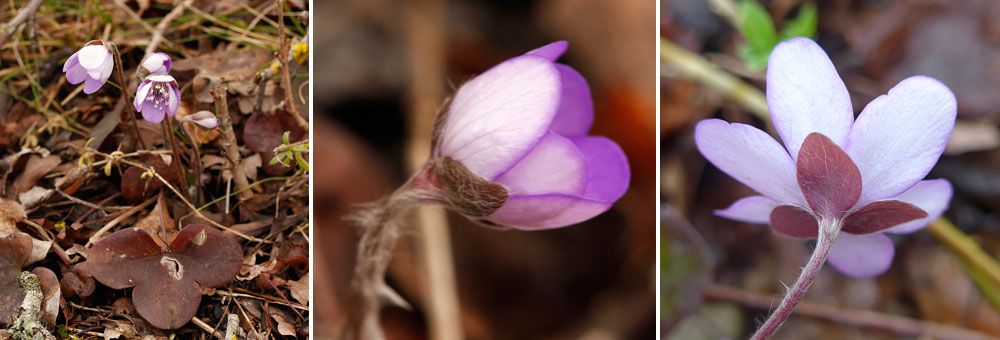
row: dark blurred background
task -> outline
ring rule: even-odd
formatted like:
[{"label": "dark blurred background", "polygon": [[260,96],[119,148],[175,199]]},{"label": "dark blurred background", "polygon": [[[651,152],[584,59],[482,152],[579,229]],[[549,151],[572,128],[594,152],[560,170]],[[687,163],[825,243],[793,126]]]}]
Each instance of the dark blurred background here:
[{"label": "dark blurred background", "polygon": [[[816,40],[830,56],[850,92],[856,113],[905,77],[921,74],[935,77],[950,87],[958,99],[958,122],[946,152],[928,178],[948,178],[955,187],[955,195],[946,216],[995,258],[1000,248],[1000,136],[997,126],[1000,102],[1000,2],[984,0],[958,0],[886,1],[848,0],[842,1],[815,1],[818,8],[818,33]],[[748,307],[720,297],[701,299],[709,285],[739,288],[744,296],[752,293],[779,297],[795,279],[812,250],[812,243],[778,237],[765,226],[740,223],[711,215],[714,209],[722,209],[740,198],[753,194],[751,190],[713,167],[695,149],[691,131],[698,120],[716,118],[767,128],[767,124],[716,90],[705,86],[664,63],[661,80],[662,196],[664,202],[662,272],[664,333],[675,339],[745,338],[767,317],[768,307]],[[826,265],[803,301],[844,309],[843,313],[862,310],[961,328],[1000,337],[1000,304],[990,299],[971,277],[967,266],[942,241],[926,230],[909,235],[892,237],[897,251],[890,272],[873,279],[850,279]],[[739,1],[671,0],[663,3],[659,33],[663,38],[763,91],[764,72],[748,70],[736,55],[744,39],[715,4]],[[887,339],[912,338],[851,324],[793,315],[774,339]],[[796,16],[804,2],[800,0],[759,1],[778,24]]]},{"label": "dark blurred background", "polygon": [[[459,216],[447,213],[461,315],[457,322],[467,339],[648,339],[655,336],[655,138],[656,32],[654,0],[430,1],[346,0],[316,2],[314,43],[315,147],[315,275],[316,337],[333,337],[342,323],[357,240],[357,229],[341,219],[354,206],[388,194],[411,174],[407,169],[408,140],[429,138],[429,129],[409,138],[420,105],[437,105],[460,83],[506,59],[516,56],[555,40],[568,40],[571,46],[560,61],[579,70],[589,82],[594,98],[596,119],[591,134],[604,135],[620,143],[629,158],[632,171],[631,189],[606,213],[576,226],[540,232],[500,231],[476,226]],[[420,265],[419,230],[409,225],[396,248],[386,281],[414,308],[387,307],[382,313],[383,325],[391,339],[428,339],[430,304],[425,293],[426,274]]]}]

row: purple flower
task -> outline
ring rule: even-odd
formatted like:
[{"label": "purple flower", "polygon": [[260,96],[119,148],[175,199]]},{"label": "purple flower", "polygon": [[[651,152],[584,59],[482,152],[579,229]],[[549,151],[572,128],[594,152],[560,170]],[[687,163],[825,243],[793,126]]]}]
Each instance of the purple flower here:
[{"label": "purple flower", "polygon": [[157,74],[168,74],[171,66],[171,58],[167,54],[160,52],[156,52],[146,57],[142,62],[140,66],[148,75]]},{"label": "purple flower", "polygon": [[71,84],[78,84],[84,81],[84,87],[83,91],[87,94],[91,94],[97,91],[107,80],[112,72],[114,64],[112,53],[106,46],[104,42],[99,40],[94,40],[89,42],[82,48],[67,59],[62,70],[66,73],[66,80]]},{"label": "purple flower", "polygon": [[172,76],[166,75],[155,74],[147,76],[143,82],[139,85],[134,101],[134,105],[136,110],[142,113],[144,119],[152,123],[158,123],[162,121],[165,114],[172,117],[176,112],[179,106],[180,96],[179,90],[176,82]]},{"label": "purple flower", "polygon": [[184,122],[190,122],[194,124],[200,128],[206,130],[210,130],[214,129],[219,126],[219,121],[212,112],[204,110],[198,112],[184,117],[181,121]]},{"label": "purple flower", "polygon": [[[593,106],[589,88],[585,79],[571,67],[553,62],[566,50],[568,44],[561,40],[501,63],[462,85],[452,99],[435,134],[434,158],[455,160],[479,179],[502,186],[504,192],[503,203],[477,215],[465,214],[482,224],[532,230],[562,227],[587,220],[607,210],[627,190],[630,174],[627,159],[619,146],[608,138],[587,135],[593,123]],[[461,190],[463,185],[442,180],[444,188]]]},{"label": "purple flower", "polygon": [[796,38],[779,44],[771,53],[766,76],[767,100],[775,128],[784,143],[784,148],[766,133],[751,126],[712,119],[699,122],[695,130],[695,139],[699,152],[718,168],[761,194],[741,199],[715,214],[734,220],[769,225],[779,234],[799,238],[816,238],[818,219],[840,220],[844,227],[827,260],[839,271],[853,277],[874,277],[887,271],[894,255],[893,243],[883,232],[897,234],[912,233],[923,228],[945,211],[952,196],[951,184],[945,179],[922,180],[938,160],[953,130],[956,114],[956,99],[948,88],[936,80],[922,76],[909,77],[868,104],[855,121],[848,91],[825,52],[810,39]]}]

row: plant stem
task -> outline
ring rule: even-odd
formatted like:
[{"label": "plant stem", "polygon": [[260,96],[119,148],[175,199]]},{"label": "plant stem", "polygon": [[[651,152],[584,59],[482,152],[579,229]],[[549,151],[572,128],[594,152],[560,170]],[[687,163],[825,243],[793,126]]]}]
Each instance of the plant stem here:
[{"label": "plant stem", "polygon": [[161,124],[165,139],[169,142],[171,147],[172,161],[171,165],[173,166],[177,173],[180,184],[180,188],[183,194],[191,196],[188,187],[187,177],[181,162],[180,153],[177,146],[177,142],[173,132],[172,124],[170,120],[172,117],[165,116]]},{"label": "plant stem", "polygon": [[352,310],[348,312],[348,319],[342,339],[351,339],[380,340],[385,338],[378,319],[380,307],[379,298],[387,289],[384,280],[385,273],[391,258],[392,250],[401,232],[402,226],[396,217],[410,208],[423,203],[435,201],[436,190],[432,186],[429,168],[423,168],[398,189],[389,196],[363,206],[348,218],[363,229],[356,255],[354,273],[351,283],[352,293],[348,305]]},{"label": "plant stem", "polygon": [[115,60],[115,65],[117,69],[118,78],[120,85],[120,91],[124,106],[134,131],[136,139],[140,148],[145,151],[146,147],[143,140],[135,117],[136,113],[132,103],[130,103],[127,92],[127,84],[125,81],[123,68],[119,50],[114,43],[109,43],[112,47]]},{"label": "plant stem", "polygon": [[777,308],[751,338],[751,340],[762,340],[770,338],[790,315],[822,268],[839,234],[843,222],[836,219],[830,219],[820,218],[819,223],[819,230],[816,247],[811,257],[795,282],[788,290],[785,296]]}]

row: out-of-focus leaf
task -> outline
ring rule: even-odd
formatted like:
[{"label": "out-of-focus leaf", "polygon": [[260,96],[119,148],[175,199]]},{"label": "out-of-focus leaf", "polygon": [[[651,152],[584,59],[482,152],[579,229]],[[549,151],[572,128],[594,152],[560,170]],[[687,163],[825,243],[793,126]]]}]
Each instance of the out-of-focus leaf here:
[{"label": "out-of-focus leaf", "polygon": [[767,10],[759,3],[755,0],[746,0],[740,3],[740,9],[742,20],[742,25],[741,30],[750,47],[758,53],[760,52],[769,54],[771,49],[778,43],[776,31],[771,17]]},{"label": "out-of-focus leaf", "polygon": [[811,2],[806,2],[801,7],[798,14],[795,18],[786,21],[780,35],[782,41],[797,37],[805,37],[811,39],[815,37],[818,24],[818,11],[815,4]]}]

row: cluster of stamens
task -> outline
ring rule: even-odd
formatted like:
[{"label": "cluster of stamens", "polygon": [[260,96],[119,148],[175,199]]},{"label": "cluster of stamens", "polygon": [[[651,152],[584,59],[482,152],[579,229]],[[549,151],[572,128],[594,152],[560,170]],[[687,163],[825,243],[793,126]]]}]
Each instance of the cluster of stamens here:
[{"label": "cluster of stamens", "polygon": [[153,81],[151,85],[152,87],[148,93],[146,99],[146,101],[154,103],[154,108],[161,110],[165,109],[166,104],[168,96],[167,92],[169,89],[166,82],[157,82]]}]

